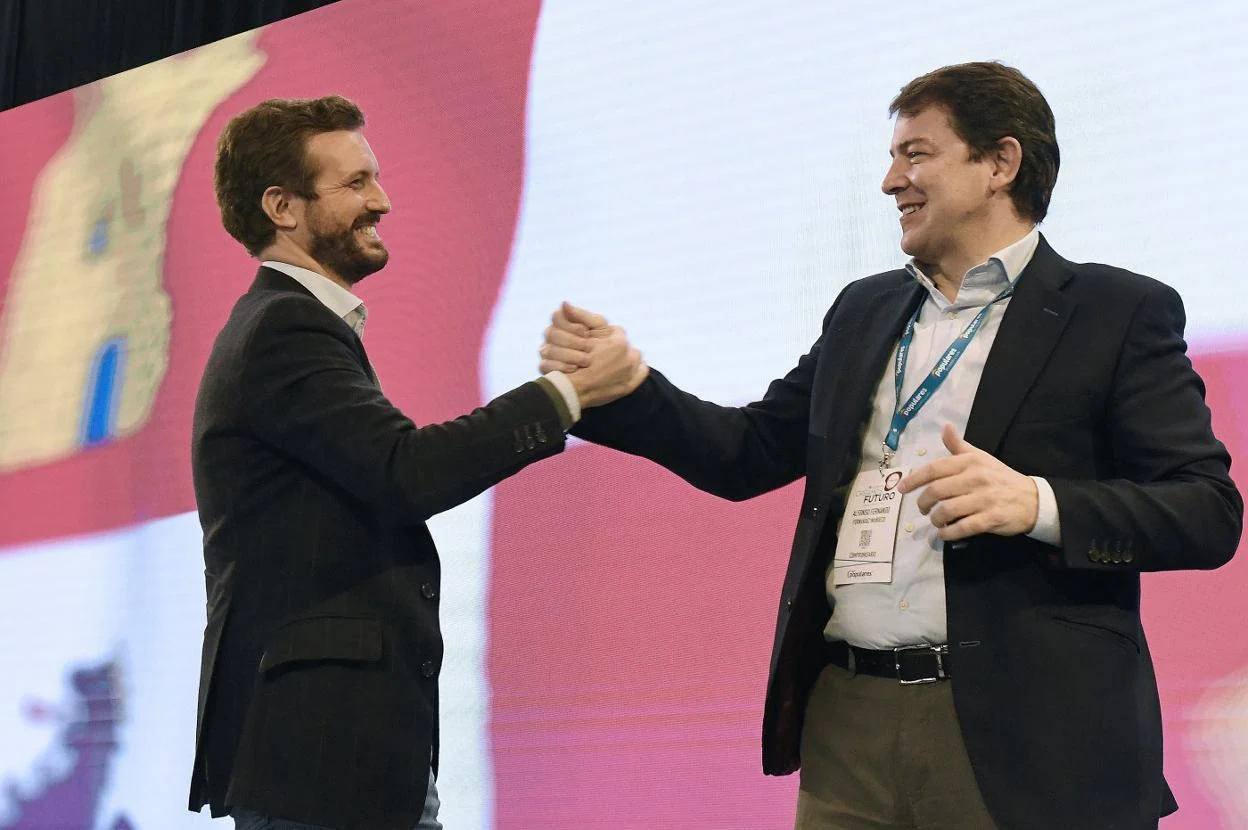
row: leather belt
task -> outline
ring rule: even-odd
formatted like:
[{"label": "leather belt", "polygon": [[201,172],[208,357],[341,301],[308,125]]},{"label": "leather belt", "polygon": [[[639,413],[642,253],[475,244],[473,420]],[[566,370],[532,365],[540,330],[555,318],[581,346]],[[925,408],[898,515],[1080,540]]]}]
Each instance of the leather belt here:
[{"label": "leather belt", "polygon": [[908,646],[882,650],[867,649],[849,645],[842,641],[825,643],[825,660],[855,673],[898,680],[901,685],[915,685],[947,680],[950,676],[950,653],[947,645],[926,645]]}]

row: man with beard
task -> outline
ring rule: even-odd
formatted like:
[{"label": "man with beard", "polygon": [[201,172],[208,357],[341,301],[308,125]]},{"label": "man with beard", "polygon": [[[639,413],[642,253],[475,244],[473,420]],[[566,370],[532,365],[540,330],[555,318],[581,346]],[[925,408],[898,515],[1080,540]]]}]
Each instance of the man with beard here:
[{"label": "man with beard", "polygon": [[361,131],[365,118],[353,102],[335,95],[317,100],[268,100],[232,119],[219,140],[214,182],[224,228],[262,263],[254,282],[237,303],[209,356],[195,408],[192,461],[198,509],[204,533],[208,618],[202,656],[196,750],[189,807],[233,816],[239,830],[403,830],[437,828],[438,679],[443,653],[438,617],[440,562],[425,519],[468,500],[532,462],[559,453],[582,408],[605,403],[637,387],[647,371],[620,331],[597,340],[593,367],[569,376],[552,371],[453,421],[418,428],[382,395],[361,340],[366,313],[351,287],[387,264],[388,253],[376,227],[392,206],[379,182],[379,165]]}]

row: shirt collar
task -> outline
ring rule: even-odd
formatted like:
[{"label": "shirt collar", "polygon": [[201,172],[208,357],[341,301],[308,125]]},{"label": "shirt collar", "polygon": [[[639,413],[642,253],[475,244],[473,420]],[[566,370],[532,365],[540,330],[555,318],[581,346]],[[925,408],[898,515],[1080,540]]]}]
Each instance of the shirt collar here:
[{"label": "shirt collar", "polygon": [[326,307],[340,317],[344,319],[359,308],[361,321],[366,315],[362,301],[348,290],[323,275],[302,267],[278,261],[268,260],[261,263],[262,266],[282,272],[298,282]]},{"label": "shirt collar", "polygon": [[[929,277],[919,268],[916,260],[912,258],[905,266],[908,273],[926,288],[939,307],[964,307],[985,304],[1009,284],[1013,286],[1034,255],[1039,243],[1039,231],[1034,225],[1025,236],[995,253],[984,262],[972,268],[965,274],[955,302],[951,303],[936,287]],[[987,294],[986,298],[979,298],[979,294]]]}]

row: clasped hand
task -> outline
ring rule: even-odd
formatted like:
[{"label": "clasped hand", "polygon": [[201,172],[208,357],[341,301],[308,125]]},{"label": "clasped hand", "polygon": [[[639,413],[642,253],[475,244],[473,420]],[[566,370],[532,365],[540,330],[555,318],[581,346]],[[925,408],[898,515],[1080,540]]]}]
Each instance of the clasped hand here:
[{"label": "clasped hand", "polygon": [[607,404],[634,391],[648,377],[649,367],[642,361],[640,352],[630,344],[623,328],[610,325],[604,316],[575,307],[565,301],[552,316],[552,324],[544,331],[545,341],[540,348],[539,372],[561,371],[567,375],[577,393],[581,407],[586,408]]}]

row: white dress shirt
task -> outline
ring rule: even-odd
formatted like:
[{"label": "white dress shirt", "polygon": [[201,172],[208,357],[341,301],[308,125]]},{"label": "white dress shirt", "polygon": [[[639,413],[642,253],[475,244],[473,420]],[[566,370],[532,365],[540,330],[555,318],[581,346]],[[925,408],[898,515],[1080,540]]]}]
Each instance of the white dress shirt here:
[{"label": "white dress shirt", "polygon": [[348,323],[361,338],[367,314],[367,310],[363,302],[348,290],[323,275],[308,269],[282,262],[269,260],[260,265],[282,272],[298,282],[331,311]]},{"label": "white dress shirt", "polygon": [[[904,494],[900,509],[891,583],[862,583],[834,586],[829,568],[827,589],[833,609],[824,637],[864,648],[883,649],[924,643],[943,644],[947,640],[943,548],[936,529],[917,507],[919,492]],[[903,401],[914,392],[946,350],[978,312],[1010,284],[1015,284],[1037,248],[1040,233],[1034,228],[1025,236],[966,273],[954,302],[949,301],[911,259],[906,268],[929,292],[920,310],[903,379]],[[963,435],[988,356],[1010,299],[996,303],[955,367],[901,435],[892,466],[912,470],[948,455],[940,435],[946,421]],[[860,471],[877,468],[882,457],[882,445],[897,405],[894,378],[896,346],[875,392],[872,414],[863,440]],[[1051,486],[1043,478],[1033,477],[1040,497],[1037,524],[1029,536],[1050,544],[1061,544],[1056,501]]]}]

